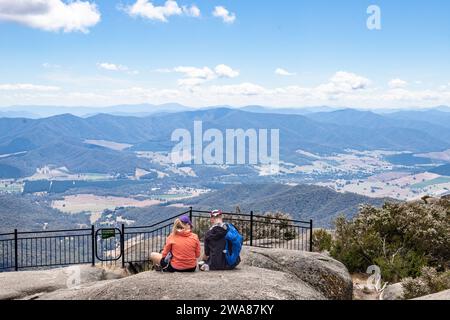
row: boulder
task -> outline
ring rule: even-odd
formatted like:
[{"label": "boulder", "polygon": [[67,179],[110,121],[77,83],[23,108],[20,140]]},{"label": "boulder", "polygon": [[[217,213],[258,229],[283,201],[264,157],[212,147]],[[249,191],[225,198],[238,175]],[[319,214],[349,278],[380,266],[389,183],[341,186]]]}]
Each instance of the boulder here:
[{"label": "boulder", "polygon": [[307,284],[286,273],[246,266],[233,271],[197,272],[190,274],[177,273],[173,274],[149,271],[118,280],[106,281],[91,285],[84,286],[77,290],[67,289],[41,295],[38,299],[47,300],[151,300],[246,300],[250,299],[261,300],[293,299],[298,300],[312,299],[317,300],[326,298],[322,294]]},{"label": "boulder", "polygon": [[403,295],[404,293],[402,283],[397,283],[390,285],[386,286],[386,287],[383,292],[381,298],[383,300],[403,300]]},{"label": "boulder", "polygon": [[0,273],[0,300],[11,299],[17,299],[42,293],[55,291],[61,289],[89,283],[101,281],[106,278],[106,271],[103,269],[86,265],[81,265],[64,268],[59,268],[47,270],[8,272]]},{"label": "boulder", "polygon": [[[280,249],[268,249],[244,247],[242,253],[242,263],[233,271],[223,271],[197,272],[191,274],[179,273],[171,274],[152,271],[143,272],[123,278],[108,280],[108,272],[96,268],[82,267],[81,277],[82,281],[76,288],[67,284],[68,277],[65,269],[0,274],[0,288],[8,288],[6,298],[43,299],[104,300],[153,300],[166,299],[175,300],[184,299],[205,300],[209,299],[238,300],[293,299],[297,300],[352,299],[352,280],[344,265],[329,257],[321,254]],[[23,277],[27,280],[18,285],[14,283]]]},{"label": "boulder", "polygon": [[299,280],[312,286],[327,298],[337,300],[343,299],[348,300],[352,300],[353,285],[351,277],[345,266],[340,262],[324,254],[301,251],[278,249],[273,249],[269,250],[260,248],[250,247],[244,249],[242,255],[243,264],[271,270],[275,270],[287,273],[294,276]]},{"label": "boulder", "polygon": [[432,294],[420,297],[413,299],[414,300],[450,300],[450,289],[448,290],[447,290]]}]

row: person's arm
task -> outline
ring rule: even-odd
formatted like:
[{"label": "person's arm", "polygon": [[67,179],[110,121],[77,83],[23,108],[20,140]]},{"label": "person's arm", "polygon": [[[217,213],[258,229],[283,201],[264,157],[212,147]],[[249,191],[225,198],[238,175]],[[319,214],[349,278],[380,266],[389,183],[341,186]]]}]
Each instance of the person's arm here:
[{"label": "person's arm", "polygon": [[171,250],[172,248],[172,243],[170,234],[167,238],[166,243],[162,252],[162,257],[165,258]]},{"label": "person's arm", "polygon": [[207,238],[205,236],[204,245],[204,254],[202,258],[202,260],[207,261],[209,257],[210,253],[210,250]]},{"label": "person's arm", "polygon": [[197,236],[196,239],[196,258],[199,258],[201,254],[201,245],[199,240]]}]

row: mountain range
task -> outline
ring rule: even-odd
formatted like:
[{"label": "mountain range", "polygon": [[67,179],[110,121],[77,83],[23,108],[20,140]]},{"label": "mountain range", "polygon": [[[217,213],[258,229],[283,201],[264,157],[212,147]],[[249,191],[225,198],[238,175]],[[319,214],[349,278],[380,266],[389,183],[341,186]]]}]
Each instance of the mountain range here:
[{"label": "mountain range", "polygon": [[[242,107],[232,107],[227,105],[196,108],[183,105],[176,103],[169,103],[157,105],[144,103],[145,104],[123,105],[117,105],[105,107],[73,106],[54,106],[28,105],[4,107],[0,107],[0,117],[17,118],[26,118],[35,119],[49,117],[64,114],[70,114],[81,117],[87,117],[102,113],[121,116],[127,116],[144,117],[160,113],[169,113],[198,110],[202,110],[222,108],[236,109],[249,112],[260,113],[295,114],[304,115],[321,112],[328,112],[342,110],[348,108],[343,108],[326,106],[294,107],[286,108],[261,106],[259,105],[250,105]],[[419,112],[428,111],[433,111],[450,112],[450,106],[437,106],[432,108],[389,109],[369,109],[372,113],[385,114],[414,110]],[[363,111],[363,109],[356,109],[355,110]]]},{"label": "mountain range", "polygon": [[[174,129],[184,128],[192,131],[194,120],[203,120],[203,129],[216,128],[223,132],[227,129],[280,129],[280,150],[281,160],[302,164],[307,163],[309,159],[295,152],[300,149],[318,154],[341,153],[348,149],[359,150],[383,150],[421,152],[442,151],[450,148],[450,112],[436,110],[416,111],[401,111],[384,114],[350,109],[302,114],[288,114],[257,112],[252,112],[222,107],[220,108],[175,112],[163,112],[141,117],[106,114],[98,114],[86,117],[65,114],[36,119],[22,118],[0,118],[0,178],[26,176],[34,173],[36,168],[49,164],[67,167],[71,172],[116,173],[132,174],[136,168],[151,169],[153,165],[137,157],[134,151],[170,151],[174,144],[169,140]],[[88,140],[103,140],[133,145],[125,150],[116,150],[85,142]]]},{"label": "mountain range", "polygon": [[27,106],[13,106],[0,108],[0,117],[6,117],[10,118],[21,117],[35,119],[49,117],[64,114],[70,114],[81,117],[87,117],[102,113],[123,116],[147,116],[158,113],[167,113],[194,110],[195,109],[175,103],[168,103],[166,104],[157,105],[147,104],[123,105],[118,105],[107,107],[98,107],[72,106],[72,107],[31,105]]}]

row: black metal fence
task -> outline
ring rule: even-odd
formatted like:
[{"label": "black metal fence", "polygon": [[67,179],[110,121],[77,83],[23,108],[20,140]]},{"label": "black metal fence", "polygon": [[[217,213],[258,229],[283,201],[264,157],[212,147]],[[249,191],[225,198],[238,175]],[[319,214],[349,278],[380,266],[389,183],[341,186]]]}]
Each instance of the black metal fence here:
[{"label": "black metal fence", "polygon": [[0,234],[0,271],[17,271],[20,269],[54,267],[55,266],[95,263],[94,227],[87,229],[57,230],[45,231],[34,231],[20,232],[16,230],[12,233],[4,234]]},{"label": "black metal fence", "polygon": [[[269,248],[280,248],[307,251],[312,251],[312,220],[306,221],[287,219],[272,216],[262,215],[255,215],[252,210],[249,214],[242,214],[223,212],[224,221],[234,224],[239,231],[243,235],[245,245]],[[198,234],[201,239],[210,227],[210,220],[209,211],[191,210],[190,209],[189,214],[194,226],[194,232]]]},{"label": "black metal fence", "polygon": [[191,210],[189,210],[156,223],[148,226],[130,226],[130,227],[122,225],[123,243],[122,245],[124,254],[122,261],[123,268],[128,262],[129,264],[149,261],[149,256],[151,252],[159,252],[163,249],[167,236],[171,233],[174,219],[175,219],[181,216],[190,214]]},{"label": "black metal fence", "polygon": [[[160,252],[164,246],[166,238],[171,232],[174,219],[183,215],[189,215],[194,225],[194,231],[202,239],[209,228],[210,220],[208,211],[195,210],[191,209],[148,226],[129,226],[121,225],[117,228],[98,228],[63,230],[20,232],[16,230],[12,233],[0,234],[0,271],[15,271],[33,268],[44,268],[79,264],[114,263],[120,262],[123,268],[128,264],[147,262],[151,252]],[[313,222],[287,219],[275,217],[250,214],[240,214],[223,212],[225,222],[233,223],[244,237],[244,245],[271,248],[282,248],[294,250],[312,251],[312,238]]]}]

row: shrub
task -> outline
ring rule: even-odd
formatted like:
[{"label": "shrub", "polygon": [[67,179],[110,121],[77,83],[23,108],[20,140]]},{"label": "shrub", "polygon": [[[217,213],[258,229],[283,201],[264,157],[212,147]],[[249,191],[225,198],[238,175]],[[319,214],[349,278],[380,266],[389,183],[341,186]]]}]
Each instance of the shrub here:
[{"label": "shrub", "polygon": [[405,299],[411,299],[419,297],[426,295],[436,293],[445,290],[450,289],[450,271],[439,273],[436,269],[429,267],[423,267],[420,277],[414,278],[410,277],[406,278],[402,281],[402,285]]},{"label": "shrub", "polygon": [[359,213],[353,220],[347,221],[344,217],[340,217],[335,221],[336,229],[335,240],[331,249],[331,255],[345,264],[350,272],[365,272],[368,266],[376,264],[381,268],[383,278],[388,281],[395,282],[405,277],[419,277],[424,266],[431,266],[440,271],[449,269],[450,251],[450,201],[445,199],[438,200],[434,199],[427,199],[427,202],[396,203],[387,203],[381,208],[366,206],[361,207]]},{"label": "shrub", "polygon": [[210,227],[210,219],[205,217],[206,218],[202,217],[200,218],[198,217],[194,217],[192,222],[194,227],[193,230],[193,232],[197,234],[201,242],[204,238],[206,233]]},{"label": "shrub", "polygon": [[330,233],[323,229],[313,230],[313,240],[312,238],[313,244],[313,251],[318,252],[329,251],[331,250],[332,242],[332,237]]},{"label": "shrub", "polygon": [[[292,220],[292,217],[288,214],[280,212],[273,213],[269,212],[262,217],[254,217],[253,239],[276,239],[288,241],[297,238],[297,233],[293,223],[288,220]],[[246,222],[246,223],[249,228],[250,223]]]}]

